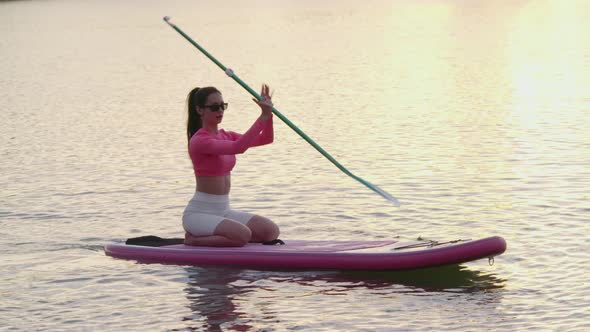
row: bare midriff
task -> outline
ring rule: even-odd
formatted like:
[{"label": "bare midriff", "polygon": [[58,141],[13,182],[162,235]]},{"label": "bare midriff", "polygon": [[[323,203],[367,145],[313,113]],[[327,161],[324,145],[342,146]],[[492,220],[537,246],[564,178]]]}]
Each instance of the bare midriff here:
[{"label": "bare midriff", "polygon": [[231,185],[231,175],[224,176],[196,176],[197,187],[197,191],[209,194],[216,195],[225,195],[229,194]]}]

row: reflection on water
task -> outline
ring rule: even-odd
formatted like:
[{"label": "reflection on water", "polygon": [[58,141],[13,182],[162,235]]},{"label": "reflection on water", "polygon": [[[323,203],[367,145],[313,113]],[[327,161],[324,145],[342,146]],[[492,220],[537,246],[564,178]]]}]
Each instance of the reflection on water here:
[{"label": "reflection on water", "polygon": [[[192,314],[183,318],[192,329],[205,328],[211,331],[231,330],[236,331],[248,331],[256,328],[250,308],[255,308],[264,316],[262,320],[267,324],[278,319],[277,306],[284,304],[295,305],[297,298],[311,296],[309,293],[335,297],[336,303],[339,296],[348,296],[357,292],[363,296],[389,298],[399,294],[426,296],[438,296],[442,293],[457,294],[492,294],[492,298],[487,298],[484,303],[498,303],[503,293],[495,291],[503,288],[505,281],[491,273],[485,273],[471,270],[459,265],[409,271],[393,272],[385,271],[381,272],[369,271],[342,272],[338,271],[326,272],[310,271],[306,272],[286,271],[259,271],[232,269],[187,267],[186,271],[188,275],[188,285],[184,290]],[[333,302],[327,298],[326,303]],[[279,296],[281,292],[286,296]]]},{"label": "reflection on water", "polygon": [[481,291],[485,292],[495,289],[500,289],[504,287],[506,281],[492,273],[485,273],[469,269],[460,265],[453,265],[443,267],[431,268],[419,270],[394,272],[354,272],[343,274],[353,279],[361,280],[369,288],[387,287],[393,284],[398,284],[403,285],[414,291],[439,292],[475,293]]},{"label": "reflection on water", "polygon": [[211,331],[220,331],[224,329],[239,331],[247,331],[253,327],[246,322],[240,320],[244,317],[237,307],[234,301],[241,296],[245,296],[253,289],[233,286],[234,281],[240,280],[240,270],[209,269],[193,268],[187,268],[189,279],[188,285],[185,289],[186,298],[190,301],[189,306],[193,314],[183,319],[191,322],[191,327],[196,328],[206,328]]}]

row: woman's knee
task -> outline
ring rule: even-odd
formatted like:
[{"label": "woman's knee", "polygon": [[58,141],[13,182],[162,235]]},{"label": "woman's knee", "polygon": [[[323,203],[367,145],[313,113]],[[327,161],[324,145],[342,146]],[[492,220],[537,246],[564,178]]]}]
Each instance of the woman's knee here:
[{"label": "woman's knee", "polygon": [[264,217],[260,216],[255,216],[246,224],[252,233],[252,239],[256,241],[262,242],[271,241],[278,238],[280,231],[279,227],[275,223],[268,219]]},{"label": "woman's knee", "polygon": [[235,242],[239,245],[243,246],[247,244],[251,240],[252,236],[252,232],[249,228],[242,224],[233,220],[225,219],[215,228],[214,235],[217,235],[225,237]]}]

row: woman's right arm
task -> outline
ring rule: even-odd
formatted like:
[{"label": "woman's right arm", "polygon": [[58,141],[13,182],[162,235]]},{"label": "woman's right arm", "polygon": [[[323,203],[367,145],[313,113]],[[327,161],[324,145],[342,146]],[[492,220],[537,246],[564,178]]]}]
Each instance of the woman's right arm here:
[{"label": "woman's right arm", "polygon": [[199,133],[195,134],[194,141],[191,142],[191,149],[194,149],[200,153],[209,154],[227,155],[244,153],[247,149],[255,144],[259,137],[261,131],[265,128],[266,124],[265,122],[270,120],[265,120],[260,117],[256,121],[244,134],[236,136],[234,140],[220,140],[216,139],[207,133]]},{"label": "woman's right arm", "polygon": [[255,103],[259,105],[261,109],[261,115],[248,131],[242,135],[231,133],[232,137],[232,141],[221,140],[217,140],[205,133],[196,137],[196,141],[191,144],[191,149],[194,148],[201,153],[226,155],[233,154],[240,154],[245,152],[249,147],[271,143],[274,138],[274,132],[272,124],[272,111],[273,105],[269,85],[263,84],[261,92],[261,100],[253,99]]},{"label": "woman's right arm", "polygon": [[[255,147],[264,145],[272,143],[274,141],[274,137],[273,118],[271,114],[271,117],[266,120],[263,116],[262,118],[264,123],[264,127],[257,137],[251,141],[251,145],[248,147]],[[242,135],[238,133],[234,132],[229,132],[233,140],[238,140]]]}]

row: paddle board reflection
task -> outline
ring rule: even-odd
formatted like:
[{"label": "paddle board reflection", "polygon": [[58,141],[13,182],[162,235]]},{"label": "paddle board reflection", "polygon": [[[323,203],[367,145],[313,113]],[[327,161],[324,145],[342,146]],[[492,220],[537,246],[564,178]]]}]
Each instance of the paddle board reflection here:
[{"label": "paddle board reflection", "polygon": [[404,294],[414,295],[418,293],[424,295],[441,296],[441,293],[465,293],[486,295],[482,305],[501,302],[505,281],[490,273],[474,271],[460,265],[453,265],[444,267],[398,272],[357,271],[353,272],[329,271],[279,271],[228,269],[213,267],[186,267],[188,282],[184,291],[189,303],[192,314],[183,318],[191,329],[213,331],[249,331],[272,327],[277,322],[283,321],[282,316],[287,307],[289,311],[309,310],[305,305],[306,298],[311,294],[324,296],[349,295],[353,292],[367,292],[367,296],[378,296],[389,299]]}]

